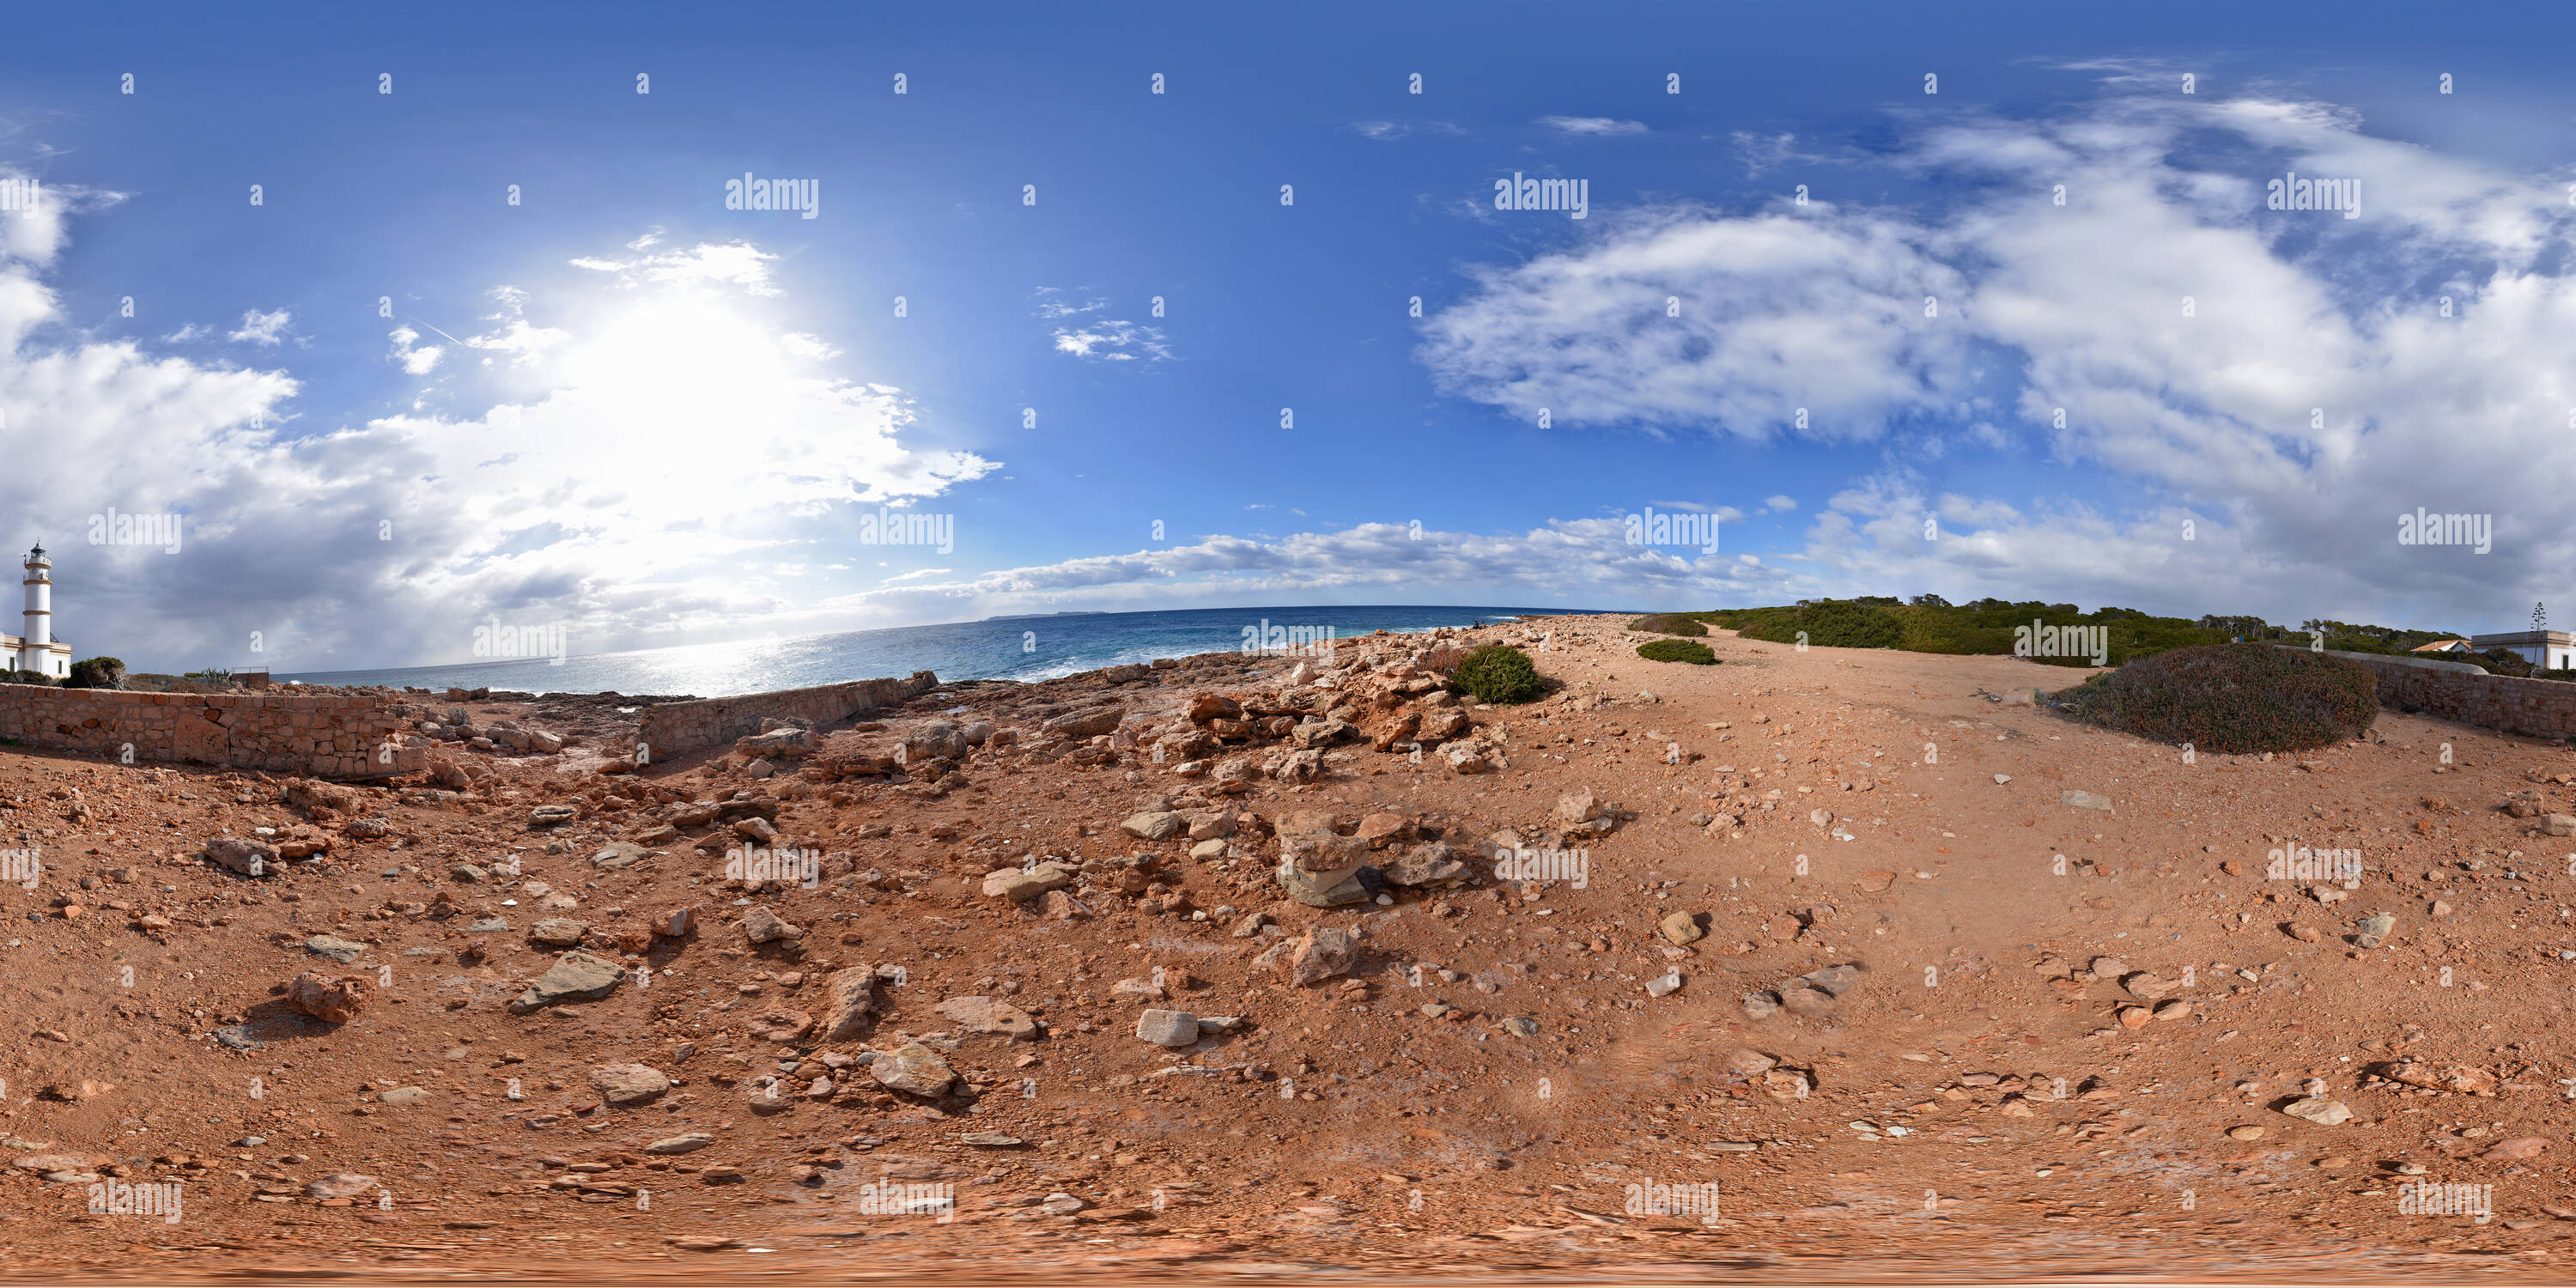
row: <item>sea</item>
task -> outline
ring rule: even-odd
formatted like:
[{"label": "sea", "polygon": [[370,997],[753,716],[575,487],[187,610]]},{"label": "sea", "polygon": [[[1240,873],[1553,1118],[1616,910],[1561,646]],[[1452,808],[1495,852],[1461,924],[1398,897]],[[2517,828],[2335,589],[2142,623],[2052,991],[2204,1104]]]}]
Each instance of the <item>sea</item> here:
[{"label": "sea", "polygon": [[1306,627],[1308,637],[1350,638],[1383,629],[1400,633],[1592,610],[1559,607],[1326,606],[1049,614],[576,656],[340,672],[280,674],[272,678],[317,685],[500,689],[537,692],[717,697],[932,671],[943,681],[969,679],[1039,680],[1110,666],[1243,648],[1247,630]]}]

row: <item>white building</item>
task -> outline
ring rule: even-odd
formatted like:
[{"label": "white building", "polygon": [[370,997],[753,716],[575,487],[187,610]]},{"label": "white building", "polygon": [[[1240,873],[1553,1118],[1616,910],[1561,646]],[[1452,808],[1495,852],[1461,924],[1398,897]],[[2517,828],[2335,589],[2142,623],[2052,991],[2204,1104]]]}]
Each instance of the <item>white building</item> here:
[{"label": "white building", "polygon": [[71,661],[70,646],[53,638],[50,604],[50,561],[40,543],[24,558],[24,624],[22,636],[0,635],[0,655],[13,669],[37,672],[57,680],[68,677]]},{"label": "white building", "polygon": [[2576,634],[2551,630],[2527,630],[2523,631],[2473,636],[2470,642],[2474,651],[2483,652],[2496,648],[2506,648],[2541,669],[2561,669],[2576,667]]}]

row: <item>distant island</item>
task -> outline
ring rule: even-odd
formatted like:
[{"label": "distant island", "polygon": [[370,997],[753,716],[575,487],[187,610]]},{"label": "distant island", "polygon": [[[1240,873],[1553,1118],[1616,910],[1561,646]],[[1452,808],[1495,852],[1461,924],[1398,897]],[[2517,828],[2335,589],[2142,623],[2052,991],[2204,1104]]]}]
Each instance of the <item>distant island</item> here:
[{"label": "distant island", "polygon": [[1029,614],[992,616],[981,620],[985,622],[996,622],[1026,620],[1035,620],[1052,617],[1098,615],[1112,615],[1105,610],[1072,610],[1046,614]]}]

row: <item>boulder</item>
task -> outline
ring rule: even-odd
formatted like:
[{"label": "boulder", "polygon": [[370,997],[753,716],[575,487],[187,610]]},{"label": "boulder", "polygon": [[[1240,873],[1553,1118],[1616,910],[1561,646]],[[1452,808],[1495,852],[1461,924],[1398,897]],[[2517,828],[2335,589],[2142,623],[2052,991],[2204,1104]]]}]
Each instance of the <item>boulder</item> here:
[{"label": "boulder", "polygon": [[1013,1040],[1033,1040],[1038,1034],[1038,1025],[1034,1018],[1016,1006],[990,997],[968,996],[945,1000],[935,1008],[938,1013],[969,1032],[1004,1036]]},{"label": "boulder", "polygon": [[376,1178],[368,1175],[342,1172],[329,1175],[305,1183],[303,1190],[308,1197],[319,1199],[352,1199],[377,1186]]},{"label": "boulder", "polygon": [[1358,837],[1346,837],[1327,832],[1293,832],[1282,834],[1279,839],[1282,862],[1302,871],[1317,874],[1348,874],[1367,862],[1370,850],[1368,842]]},{"label": "boulder", "polygon": [[1465,880],[1468,875],[1468,866],[1447,842],[1430,842],[1415,846],[1381,870],[1387,880],[1395,885],[1418,888],[1453,886]]},{"label": "boulder", "polygon": [[2396,1063],[2380,1071],[2384,1078],[2410,1086],[2482,1097],[2494,1097],[2498,1091],[2498,1078],[2492,1073],[2474,1066],[2460,1065],[2441,1066],[2422,1061],[2409,1060]]},{"label": "boulder", "polygon": [[1213,720],[1241,720],[1244,708],[1235,699],[1217,694],[1203,692],[1193,695],[1189,700],[1186,713],[1189,720],[1196,724],[1205,724]]},{"label": "boulder", "polygon": [[811,756],[818,748],[818,740],[811,730],[790,727],[774,730],[737,739],[734,745],[735,752],[751,759],[785,760]]},{"label": "boulder", "polygon": [[1125,717],[1123,707],[1111,706],[1088,711],[1071,713],[1048,720],[1041,726],[1041,732],[1076,740],[1109,734],[1119,727]]},{"label": "boulder", "polygon": [[755,946],[782,940],[791,941],[802,940],[803,930],[783,920],[765,905],[754,904],[747,912],[742,922],[748,943]]},{"label": "boulder", "polygon": [[325,934],[309,937],[304,944],[305,949],[312,954],[326,957],[343,964],[353,962],[367,951],[369,945]]},{"label": "boulder", "polygon": [[1004,868],[988,873],[984,879],[982,889],[984,895],[1020,902],[1068,887],[1073,883],[1072,873],[1060,864],[1047,861],[1030,869]]},{"label": "boulder", "polygon": [[1335,873],[1316,873],[1303,871],[1284,859],[1275,871],[1284,892],[1292,899],[1309,906],[1326,908],[1365,902],[1372,897],[1360,878],[1356,867]]},{"label": "boulder", "polygon": [[2349,1108],[2340,1102],[2320,1096],[2309,1096],[2282,1106],[2280,1112],[2315,1124],[2327,1126],[2338,1125],[2350,1120],[2352,1114]]},{"label": "boulder", "polygon": [[1359,951],[1357,942],[1347,930],[1319,927],[1311,930],[1294,944],[1286,962],[1291,984],[1303,986],[1348,973],[1356,965]]},{"label": "boulder", "polygon": [[1411,839],[1415,832],[1415,821],[1403,815],[1381,812],[1362,817],[1355,834],[1373,850],[1388,848],[1395,843]]},{"label": "boulder", "polygon": [[1188,825],[1178,813],[1164,811],[1148,811],[1132,815],[1121,822],[1121,828],[1131,836],[1148,841],[1160,841],[1169,839],[1184,832]]},{"label": "boulder", "polygon": [[671,1085],[669,1078],[659,1071],[648,1066],[632,1063],[618,1063],[594,1067],[588,1076],[591,1083],[609,1105],[627,1107],[650,1103],[664,1093]]},{"label": "boulder", "polygon": [[1162,1009],[1147,1009],[1140,1014],[1135,1029],[1135,1037],[1162,1047],[1179,1047],[1191,1045],[1199,1039],[1199,1018],[1191,1013]]},{"label": "boulder", "polygon": [[966,755],[968,746],[958,725],[950,721],[934,720],[919,727],[904,739],[902,746],[906,763],[918,763],[931,760],[955,759]]},{"label": "boulder", "polygon": [[543,1007],[565,1002],[595,1000],[609,996],[626,977],[625,969],[614,962],[577,949],[561,955],[536,982],[510,1003],[509,1008],[514,1014],[525,1014]]},{"label": "boulder", "polygon": [[359,793],[352,789],[331,783],[306,779],[289,783],[283,793],[284,802],[309,814],[335,813],[339,814],[354,813],[361,800]]},{"label": "boulder", "polygon": [[304,972],[289,983],[285,1002],[291,1009],[332,1024],[345,1024],[364,1008],[367,993],[364,978],[354,975],[333,977]]},{"label": "boulder", "polygon": [[1659,926],[1659,932],[1670,943],[1677,946],[1687,945],[1704,937],[1705,932],[1700,928],[1692,914],[1677,910],[1663,918]]},{"label": "boulder", "polygon": [[876,975],[871,967],[855,966],[835,971],[827,980],[822,1020],[822,1041],[844,1041],[856,1037],[867,1028],[879,1005]]},{"label": "boulder", "polygon": [[537,942],[551,947],[568,948],[579,944],[589,929],[586,923],[568,918],[549,918],[537,922],[531,929],[531,938]]},{"label": "boulder", "polygon": [[868,1067],[878,1082],[892,1090],[925,1097],[935,1097],[944,1094],[955,1080],[955,1073],[936,1052],[916,1041],[890,1051],[878,1053]]},{"label": "boulder", "polygon": [[277,851],[266,843],[250,838],[226,835],[215,838],[206,843],[205,857],[229,870],[246,875],[263,876],[275,873],[279,863]]}]

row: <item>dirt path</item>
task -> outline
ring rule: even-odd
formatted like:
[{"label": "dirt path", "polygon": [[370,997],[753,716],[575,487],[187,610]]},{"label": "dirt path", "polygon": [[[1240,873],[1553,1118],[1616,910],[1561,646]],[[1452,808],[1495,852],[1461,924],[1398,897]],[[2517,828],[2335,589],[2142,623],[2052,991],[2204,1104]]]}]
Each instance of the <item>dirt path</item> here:
[{"label": "dirt path", "polygon": [[[2194,757],[1980,696],[2071,684],[2084,673],[2012,660],[1785,647],[1719,636],[1719,667],[1644,662],[1613,619],[1555,617],[1474,633],[1523,640],[1558,690],[1537,704],[1466,712],[1488,771],[1459,774],[1441,747],[1370,749],[1396,719],[1459,709],[1397,687],[1428,638],[1348,641],[1329,659],[1213,659],[1022,686],[954,685],[758,772],[734,752],[603,776],[599,761],[476,753],[468,791],[399,783],[316,814],[258,775],[113,765],[0,748],[0,842],[42,856],[35,890],[0,885],[0,958],[13,1000],[0,1040],[0,1262],[9,1277],[175,1281],[240,1273],[458,1278],[1088,1276],[1492,1278],[1775,1278],[2125,1274],[2447,1278],[2548,1273],[2576,1225],[2565,1038],[2576,843],[2497,808],[2519,790],[2568,813],[2569,748],[2388,714],[2369,740],[2278,758]],[[1324,910],[1281,897],[1278,835],[1327,810],[1379,874],[1443,844],[1473,879],[1449,887],[1369,881],[1369,901]],[[530,937],[541,920],[579,921],[581,948],[631,972],[608,997],[514,1013],[509,1004],[564,951]],[[366,1009],[344,1026],[296,1017],[271,991],[312,970],[367,980]],[[1204,691],[1314,727],[1218,742],[1186,713]],[[330,843],[255,879],[197,858],[212,837]],[[727,849],[818,855],[815,888],[726,885]],[[91,1184],[183,1184],[180,1220],[87,1212]],[[1009,732],[931,770],[894,747],[935,719]],[[1312,929],[1356,932],[1352,968],[1300,985],[1284,964]],[[835,974],[875,974],[873,1021],[824,1041]],[[985,893],[988,873],[1050,859],[1069,867],[1066,888],[1025,901]],[[977,1031],[942,1004],[984,996],[1033,1016],[1043,1041]],[[1135,1036],[1147,1008],[1242,1021],[1168,1050]],[[909,1043],[964,1080],[927,1098],[880,1083]],[[595,1069],[646,1064],[671,1085],[637,1104],[605,1104]],[[2267,875],[2301,846],[2361,865],[2357,884]],[[1344,717],[1353,731],[1317,743],[1312,782],[1256,772]],[[1121,822],[1168,811],[1218,841],[1131,836]],[[1502,833],[1539,862],[1537,882],[1493,878]],[[757,903],[798,933],[754,945],[743,924]],[[948,1218],[899,1210],[904,1185],[948,1200]],[[652,934],[678,908],[697,909],[694,937]],[[1115,734],[1064,733],[1116,702]],[[317,935],[356,947],[345,965],[307,948]],[[712,1139],[685,1154],[646,1148],[693,1131]],[[2395,922],[2369,949],[2351,939],[2378,913]]]}]

